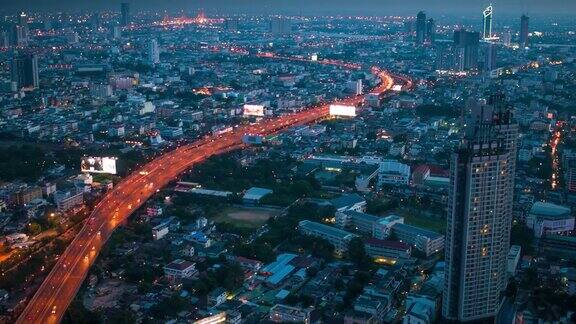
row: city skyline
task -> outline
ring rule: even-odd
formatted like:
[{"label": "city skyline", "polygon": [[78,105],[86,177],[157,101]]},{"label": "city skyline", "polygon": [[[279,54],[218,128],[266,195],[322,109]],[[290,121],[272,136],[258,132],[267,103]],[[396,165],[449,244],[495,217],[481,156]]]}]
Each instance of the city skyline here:
[{"label": "city skyline", "polygon": [[[224,0],[208,1],[204,0],[191,3],[177,0],[165,2],[149,1],[128,1],[134,11],[147,10],[167,10],[173,12],[203,10],[213,13],[233,14],[237,13],[260,14],[283,14],[304,15],[327,14],[360,14],[372,16],[381,15],[410,14],[423,9],[438,16],[445,14],[451,15],[480,16],[483,9],[491,3],[497,11],[497,15],[517,15],[523,13],[534,16],[549,14],[567,14],[572,10],[576,10],[576,3],[563,0],[555,0],[543,2],[538,0],[509,0],[478,2],[473,4],[455,0],[443,1],[413,1],[405,2],[397,0],[384,2],[373,0],[360,0],[353,5],[349,5],[347,1],[339,0],[333,1],[323,0],[312,2],[300,0],[288,1],[279,1],[263,0],[259,1],[247,0],[238,1]],[[13,11],[30,10],[66,10],[70,11],[87,10],[118,10],[121,1],[73,1],[68,2],[50,0],[46,1],[28,0],[25,5],[4,1],[4,9]],[[450,11],[445,11],[446,7],[450,7]]]}]

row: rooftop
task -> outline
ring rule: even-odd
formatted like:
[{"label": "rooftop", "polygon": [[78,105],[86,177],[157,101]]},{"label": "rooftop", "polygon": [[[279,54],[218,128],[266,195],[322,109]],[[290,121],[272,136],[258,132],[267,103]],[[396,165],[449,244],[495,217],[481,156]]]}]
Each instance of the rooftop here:
[{"label": "rooftop", "polygon": [[530,211],[530,215],[532,215],[547,218],[565,218],[571,216],[571,212],[570,208],[558,205],[552,203],[542,202],[535,202],[532,207]]},{"label": "rooftop", "polygon": [[361,196],[357,194],[354,193],[352,194],[343,195],[337,198],[330,200],[330,203],[337,209],[352,206],[359,203],[365,202],[365,199]]},{"label": "rooftop", "polygon": [[407,250],[411,248],[412,247],[408,244],[402,242],[387,240],[382,240],[374,238],[368,238],[365,242],[365,243],[373,246],[392,249],[403,250]]},{"label": "rooftop", "polygon": [[188,261],[180,259],[176,259],[165,266],[164,268],[173,270],[182,271],[195,266],[195,263]]},{"label": "rooftop", "polygon": [[403,231],[410,232],[416,235],[421,236],[427,237],[431,239],[437,239],[442,237],[442,235],[436,232],[418,227],[401,223],[396,223],[393,228]]},{"label": "rooftop", "polygon": [[246,191],[243,197],[243,199],[254,200],[258,200],[267,195],[273,192],[273,190],[267,189],[266,188],[252,187]]},{"label": "rooftop", "polygon": [[333,237],[337,237],[341,239],[344,239],[351,236],[356,236],[351,233],[341,229],[334,227],[306,220],[299,222],[299,227],[314,231],[321,232]]}]

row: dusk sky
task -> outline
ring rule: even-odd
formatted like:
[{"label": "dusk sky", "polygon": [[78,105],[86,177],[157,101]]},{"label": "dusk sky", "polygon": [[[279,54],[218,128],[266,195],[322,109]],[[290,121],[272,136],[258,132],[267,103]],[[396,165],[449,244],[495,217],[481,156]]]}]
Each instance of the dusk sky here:
[{"label": "dusk sky", "polygon": [[[398,14],[409,14],[419,10],[424,10],[438,15],[444,13],[468,15],[478,11],[489,3],[489,1],[440,0],[414,0],[410,1],[394,0],[317,0],[313,1],[307,0],[197,0],[193,1],[175,0],[166,0],[162,1],[154,0],[129,1],[134,11],[141,9],[151,9],[175,11],[180,10],[194,10],[202,8],[209,12],[237,13],[253,13],[326,14],[336,13],[343,14],[370,14],[375,15]],[[16,1],[0,0],[1,7],[7,10],[72,10],[94,9],[103,10],[110,9],[117,10],[121,1],[105,0],[101,1],[79,0],[32,0]],[[497,0],[492,2],[495,8],[495,13],[512,14],[519,12],[526,12],[531,15],[550,13],[567,13],[576,11],[576,0]]]}]

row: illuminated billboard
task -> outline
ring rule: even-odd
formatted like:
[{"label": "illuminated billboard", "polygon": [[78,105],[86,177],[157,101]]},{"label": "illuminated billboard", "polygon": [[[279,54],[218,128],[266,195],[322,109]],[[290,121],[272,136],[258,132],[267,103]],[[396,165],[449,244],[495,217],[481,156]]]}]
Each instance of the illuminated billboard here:
[{"label": "illuminated billboard", "polygon": [[393,86],[392,89],[394,91],[402,91],[402,85],[399,85],[397,84]]},{"label": "illuminated billboard", "polygon": [[243,115],[246,116],[264,116],[264,107],[263,105],[259,105],[245,104],[243,107]]},{"label": "illuminated billboard", "polygon": [[81,157],[81,171],[91,173],[100,173],[115,174],[117,173],[116,168],[116,157]]},{"label": "illuminated billboard", "polygon": [[331,116],[336,116],[355,117],[356,115],[356,107],[354,106],[339,105],[333,104],[335,105],[330,105],[329,110]]}]

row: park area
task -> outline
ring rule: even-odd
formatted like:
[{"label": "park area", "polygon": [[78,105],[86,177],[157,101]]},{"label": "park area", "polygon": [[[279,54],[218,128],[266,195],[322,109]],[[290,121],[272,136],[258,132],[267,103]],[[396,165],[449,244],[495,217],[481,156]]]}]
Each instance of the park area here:
[{"label": "park area", "polygon": [[215,223],[227,223],[240,228],[257,228],[263,225],[267,220],[280,214],[281,211],[276,209],[256,207],[237,207],[234,206],[225,208],[213,218],[212,218]]}]

